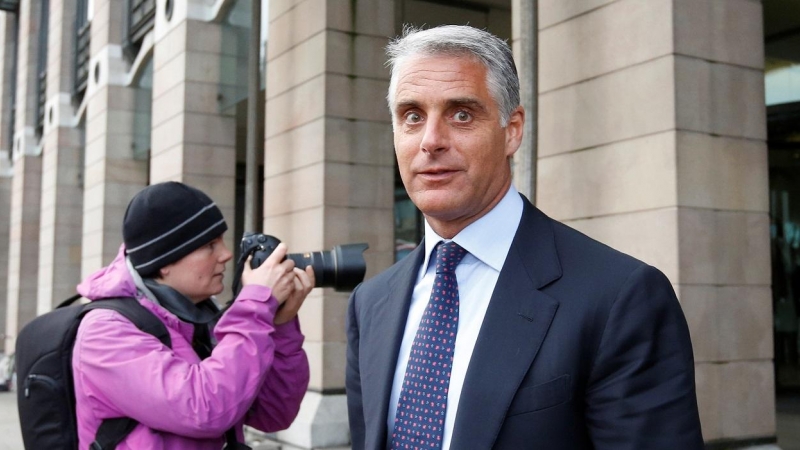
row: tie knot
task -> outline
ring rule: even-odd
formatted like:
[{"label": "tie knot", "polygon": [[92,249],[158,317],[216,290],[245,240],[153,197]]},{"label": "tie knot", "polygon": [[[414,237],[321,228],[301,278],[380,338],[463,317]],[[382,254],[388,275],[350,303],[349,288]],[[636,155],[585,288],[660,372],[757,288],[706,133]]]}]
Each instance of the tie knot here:
[{"label": "tie knot", "polygon": [[456,267],[466,254],[468,252],[453,241],[449,242],[441,242],[435,247],[434,254],[435,252],[436,273],[450,273],[454,272]]}]

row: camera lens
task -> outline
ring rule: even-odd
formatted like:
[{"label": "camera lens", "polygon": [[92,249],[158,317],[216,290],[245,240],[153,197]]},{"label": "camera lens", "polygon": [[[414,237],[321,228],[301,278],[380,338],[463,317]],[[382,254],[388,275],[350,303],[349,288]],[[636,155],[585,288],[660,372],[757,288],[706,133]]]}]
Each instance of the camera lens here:
[{"label": "camera lens", "polygon": [[[310,265],[313,269],[315,276],[315,287],[331,287],[338,291],[351,291],[365,278],[366,264],[363,257],[363,253],[369,246],[365,243],[352,244],[337,245],[330,251],[318,251],[305,253],[287,254],[286,258],[294,261],[296,267],[303,269]],[[243,266],[248,257],[252,255],[250,266],[254,269],[259,267],[272,253],[281,241],[275,237],[253,232],[245,232],[240,243],[240,254],[234,276],[233,286],[234,296],[238,294],[240,278],[243,270]]]},{"label": "camera lens", "polygon": [[332,251],[322,251],[299,254],[287,254],[287,259],[294,260],[296,267],[303,269],[311,264],[315,277],[315,287],[331,287],[338,291],[348,291],[353,289],[363,280],[366,270],[366,265],[362,253],[368,248],[367,244],[360,243],[358,244],[348,244],[335,246]]}]

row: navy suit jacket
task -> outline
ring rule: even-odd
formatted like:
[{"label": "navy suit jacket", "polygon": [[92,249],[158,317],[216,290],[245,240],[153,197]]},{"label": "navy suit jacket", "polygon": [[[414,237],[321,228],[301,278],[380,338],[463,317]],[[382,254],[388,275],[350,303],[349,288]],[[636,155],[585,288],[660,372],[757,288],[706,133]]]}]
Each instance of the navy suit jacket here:
[{"label": "navy suit jacket", "polygon": [[[704,448],[696,400],[693,354],[687,324],[670,282],[659,270],[595,241],[545,215],[525,199],[522,219],[492,295],[466,375],[453,430],[451,449],[538,449],[691,450]],[[424,244],[389,269],[358,286],[349,300],[347,323],[348,340],[346,385],[353,450],[387,448],[387,418],[394,373],[414,284],[423,258]]]}]

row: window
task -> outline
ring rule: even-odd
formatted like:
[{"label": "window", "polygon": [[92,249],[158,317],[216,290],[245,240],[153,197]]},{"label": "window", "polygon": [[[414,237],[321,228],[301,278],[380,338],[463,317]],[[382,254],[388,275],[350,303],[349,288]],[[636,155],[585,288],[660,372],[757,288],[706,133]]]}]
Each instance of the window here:
[{"label": "window", "polygon": [[77,0],[77,7],[75,23],[74,63],[74,74],[73,99],[75,104],[80,104],[85,93],[88,82],[90,53],[91,23],[88,16],[89,0]]},{"label": "window", "polygon": [[156,6],[155,0],[126,0],[127,7],[126,30],[124,41],[124,48],[126,56],[132,60],[135,59],[144,38],[154,27]]},{"label": "window", "polygon": [[43,130],[45,111],[45,105],[47,93],[47,72],[48,38],[49,14],[49,0],[42,0],[40,14],[37,67],[36,124],[36,132],[37,136],[41,137]]}]

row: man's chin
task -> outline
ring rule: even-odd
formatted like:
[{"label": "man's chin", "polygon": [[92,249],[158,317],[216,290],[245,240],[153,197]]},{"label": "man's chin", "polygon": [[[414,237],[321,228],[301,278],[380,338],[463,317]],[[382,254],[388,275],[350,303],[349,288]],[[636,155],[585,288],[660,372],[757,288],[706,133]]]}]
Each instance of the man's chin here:
[{"label": "man's chin", "polygon": [[439,217],[446,216],[453,213],[456,208],[456,198],[457,192],[453,189],[441,189],[443,190],[428,191],[417,194],[411,197],[412,202],[426,215],[434,217]]}]

